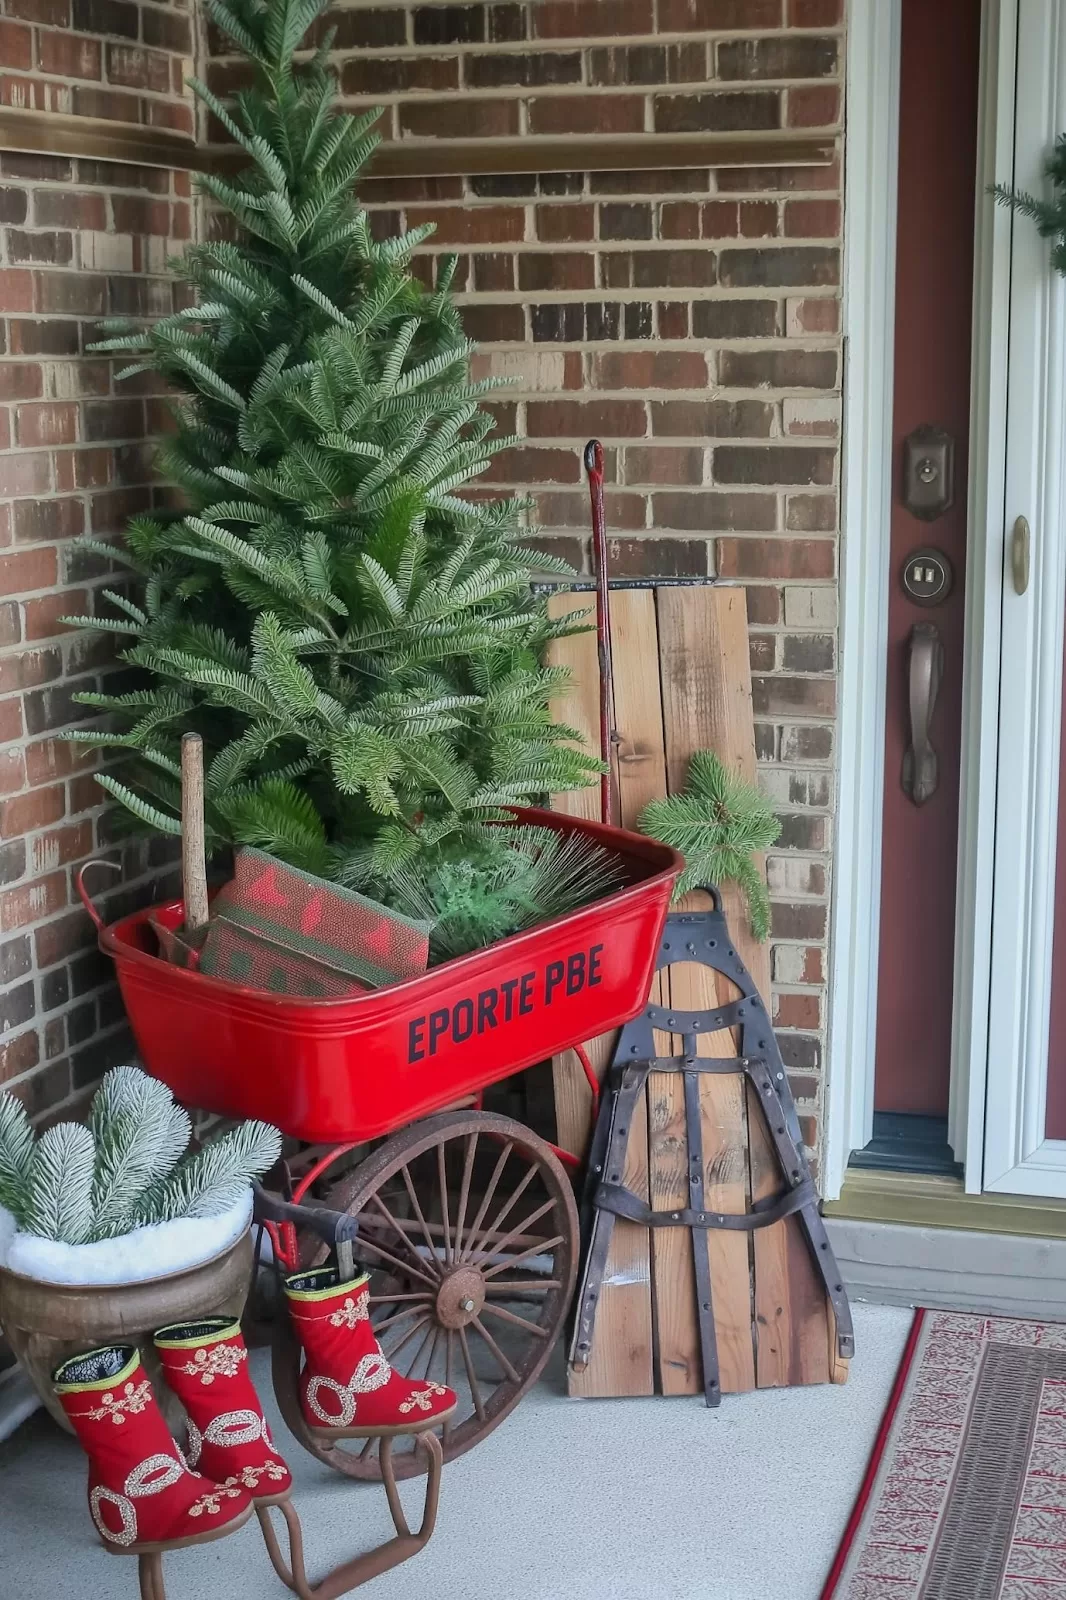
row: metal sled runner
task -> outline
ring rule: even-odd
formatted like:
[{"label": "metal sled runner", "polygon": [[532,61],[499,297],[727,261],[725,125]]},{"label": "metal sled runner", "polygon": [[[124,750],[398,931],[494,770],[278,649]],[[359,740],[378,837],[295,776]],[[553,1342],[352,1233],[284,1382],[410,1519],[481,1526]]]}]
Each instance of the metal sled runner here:
[{"label": "metal sled runner", "polygon": [[[587,1248],[570,1356],[571,1366],[580,1371],[589,1361],[615,1220],[619,1217],[648,1228],[688,1228],[691,1234],[703,1386],[707,1406],[719,1405],[721,1397],[707,1229],[755,1230],[795,1215],[801,1226],[835,1320],[836,1352],[845,1361],[855,1352],[850,1308],[818,1206],[818,1199],[802,1148],[802,1139],[787,1076],[765,1005],[732,943],[717,891],[710,889],[714,910],[669,914],[656,965],[659,971],[678,961],[702,964],[725,976],[740,992],[739,997],[715,1009],[691,1011],[652,1003],[621,1031],[593,1139],[584,1199]],[[779,1193],[755,1200],[744,1213],[722,1213],[705,1204],[705,1163],[700,1111],[700,1075],[706,1073],[742,1074],[753,1087],[784,1182]],[[655,1210],[623,1183],[627,1145],[637,1105],[651,1073],[683,1073],[689,1204],[669,1210]],[[725,1029],[735,1029],[740,1053],[723,1058],[697,1055],[698,1038]],[[656,1053],[656,1030],[681,1038],[682,1053],[663,1057]]]}]

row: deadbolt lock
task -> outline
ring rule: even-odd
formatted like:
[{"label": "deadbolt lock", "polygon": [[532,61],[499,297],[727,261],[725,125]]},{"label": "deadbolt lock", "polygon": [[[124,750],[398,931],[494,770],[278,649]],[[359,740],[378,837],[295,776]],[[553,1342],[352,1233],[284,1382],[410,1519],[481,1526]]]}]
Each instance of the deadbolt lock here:
[{"label": "deadbolt lock", "polygon": [[924,547],[911,552],[906,558],[900,575],[902,587],[908,598],[917,605],[931,606],[943,603],[953,588],[954,576],[952,565],[946,553],[934,547]]},{"label": "deadbolt lock", "polygon": [[944,430],[929,424],[923,424],[906,437],[903,447],[903,503],[910,513],[921,520],[934,520],[945,513],[954,504],[954,471],[955,443],[953,437]]}]

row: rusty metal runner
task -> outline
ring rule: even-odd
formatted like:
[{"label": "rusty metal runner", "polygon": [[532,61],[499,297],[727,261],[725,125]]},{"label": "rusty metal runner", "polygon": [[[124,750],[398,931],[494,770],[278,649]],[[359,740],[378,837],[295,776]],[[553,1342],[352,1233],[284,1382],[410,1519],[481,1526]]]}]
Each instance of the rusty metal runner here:
[{"label": "rusty metal runner", "polygon": [[[620,1033],[591,1147],[584,1203],[587,1250],[570,1354],[571,1366],[580,1371],[588,1363],[615,1217],[621,1217],[649,1228],[678,1227],[691,1229],[704,1390],[707,1406],[718,1406],[721,1396],[706,1229],[751,1231],[795,1215],[800,1223],[835,1316],[838,1356],[845,1361],[855,1352],[850,1308],[818,1206],[818,1198],[802,1149],[802,1140],[788,1079],[763,1000],[733,945],[717,890],[709,889],[714,911],[670,913],[657,960],[658,971],[679,960],[706,965],[730,979],[742,997],[716,1009],[692,1011],[652,1004]],[[701,1073],[743,1073],[757,1093],[785,1184],[779,1193],[755,1200],[745,1213],[722,1213],[705,1207],[699,1079]],[[622,1183],[627,1144],[638,1103],[651,1072],[681,1072],[684,1077],[690,1204],[673,1210],[657,1212]],[[697,1036],[737,1028],[741,1055],[721,1058],[697,1055]],[[681,1036],[682,1054],[664,1057],[655,1054],[655,1030]]]}]

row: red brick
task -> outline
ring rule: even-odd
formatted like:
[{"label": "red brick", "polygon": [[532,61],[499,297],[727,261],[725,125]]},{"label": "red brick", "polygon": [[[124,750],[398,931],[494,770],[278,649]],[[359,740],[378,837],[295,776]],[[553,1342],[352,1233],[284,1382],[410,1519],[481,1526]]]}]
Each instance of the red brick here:
[{"label": "red brick", "polygon": [[578,451],[516,447],[496,455],[487,476],[494,482],[525,485],[541,483],[564,483],[581,481],[581,467]]},{"label": "red brick", "polygon": [[0,701],[0,742],[9,743],[21,737],[23,729],[21,702],[17,697],[11,697]]},{"label": "red brick", "polygon": [[776,526],[776,498],[770,495],[711,492],[685,493],[656,493],[653,498],[653,520],[656,526],[706,533],[725,531],[759,532],[773,530]]},{"label": "red brick", "polygon": [[125,44],[109,43],[107,47],[107,75],[110,82],[123,87],[147,90],[156,93],[167,93],[171,87],[170,62],[168,56],[158,51],[148,50]]},{"label": "red brick", "polygon": [[[666,202],[660,207],[658,236],[663,239],[695,239],[700,237],[700,205],[694,201]],[[733,207],[734,216],[737,208]]]},{"label": "red brick", "polygon": [[757,716],[791,717],[795,716],[826,717],[834,715],[836,702],[836,686],[834,680],[826,678],[787,677],[775,674],[758,678],[753,681],[753,707]]},{"label": "red brick", "polygon": [[73,110],[75,115],[81,115],[103,120],[136,123],[140,121],[141,104],[139,96],[83,85],[76,85],[72,91]]},{"label": "red brick", "polygon": [[773,406],[760,400],[717,400],[690,400],[654,401],[651,406],[652,430],[656,436],[673,437],[768,437],[774,422]]},{"label": "red brick", "polygon": [[29,884],[21,885],[0,893],[0,932],[31,925],[63,908],[68,902],[66,872],[58,871]]},{"label": "red brick", "polygon": [[94,767],[98,753],[90,747],[72,743],[62,738],[48,738],[25,746],[25,757],[27,780],[32,787],[68,777],[75,771]]},{"label": "red brick", "polygon": [[780,26],[782,19],[781,0],[659,0],[659,31],[713,30],[774,28]]},{"label": "red brick", "polygon": [[790,88],[787,95],[787,124],[792,127],[835,127],[839,121],[841,105],[839,88],[819,85]]},{"label": "red brick", "polygon": [[75,402],[47,402],[39,404],[23,404],[18,407],[16,413],[16,434],[18,444],[29,448],[75,443],[78,433],[79,405]]},{"label": "red brick", "polygon": [[826,199],[813,200],[791,200],[786,203],[784,213],[784,232],[786,236],[813,238],[837,238],[841,230],[841,217],[839,201]]},{"label": "red brick", "polygon": [[705,389],[708,381],[706,358],[700,353],[680,351],[637,351],[633,352],[604,352],[593,357],[592,371],[594,387],[604,389]]},{"label": "red brick", "polygon": [[828,448],[773,446],[750,447],[729,445],[717,447],[714,452],[713,470],[716,481],[729,484],[831,485],[833,481],[837,453]]},{"label": "red brick", "polygon": [[659,485],[700,484],[703,478],[704,452],[700,447],[672,447],[628,446],[624,452],[626,483]]},{"label": "red brick", "polygon": [[833,27],[843,21],[844,0],[788,0],[787,25],[796,28],[821,27]]},{"label": "red brick", "polygon": [[408,227],[415,227],[427,222],[435,224],[433,245],[447,245],[465,243],[493,244],[519,241],[523,239],[525,227],[525,212],[519,207],[459,206],[443,208],[409,208],[407,212]]},{"label": "red brick", "polygon": [[803,580],[832,578],[835,573],[835,543],[829,540],[754,538],[738,539],[722,538],[717,541],[717,573],[722,578],[759,578]]},{"label": "red brick", "polygon": [[708,545],[701,539],[674,539],[651,537],[626,540],[609,539],[609,558],[611,570],[620,576],[653,577],[706,576],[708,572]]},{"label": "red brick", "polygon": [[[539,0],[531,9],[535,35],[540,38],[585,37],[599,41],[606,31],[602,0]],[[621,37],[631,34],[648,34],[654,31],[653,0],[611,0],[609,32]]]},{"label": "red brick", "polygon": [[657,328],[660,339],[667,340],[686,339],[689,333],[689,303],[682,301],[657,303]]},{"label": "red brick", "polygon": [[786,993],[774,996],[774,1026],[812,1030],[817,1030],[820,1026],[820,1000],[817,994]]},{"label": "red brick", "polygon": [[626,438],[643,437],[647,431],[645,407],[641,401],[623,401],[580,402],[574,401],[530,402],[527,406],[527,430],[530,437],[579,436],[584,440],[591,435]]},{"label": "red brick", "polygon": [[839,325],[839,301],[829,297],[818,297],[789,302],[789,332],[794,327],[801,333],[836,333]]},{"label": "red brick", "polygon": [[39,1041],[37,1033],[32,1029],[0,1045],[0,1083],[9,1082],[20,1074],[28,1071],[38,1064],[39,1056]]},{"label": "red brick", "polygon": [[9,653],[0,658],[0,692],[6,693],[13,690],[33,688],[45,683],[54,682],[62,673],[62,657],[58,648],[26,650],[17,653]]},{"label": "red brick", "polygon": [[528,109],[529,131],[534,134],[548,135],[575,134],[614,134],[637,133],[644,131],[644,100],[640,96],[583,94],[585,95],[540,97],[530,101]]},{"label": "red brick", "polygon": [[595,284],[595,258],[589,253],[555,251],[551,252],[527,252],[518,256],[518,287],[522,290],[539,292],[555,290],[580,290],[592,288]]},{"label": "red brick", "polygon": [[18,749],[0,750],[0,794],[10,794],[18,791],[24,786],[26,774],[22,751]]},{"label": "red brick", "polygon": [[0,305],[6,315],[33,310],[33,275],[28,271],[8,268],[0,270]]},{"label": "red brick", "polygon": [[741,203],[739,210],[739,224],[741,237],[753,238],[774,238],[778,231],[778,208],[775,201]]},{"label": "red brick", "polygon": [[101,43],[95,38],[42,30],[38,34],[38,65],[43,72],[64,77],[99,80],[102,75]]},{"label": "red brick", "polygon": [[833,531],[837,523],[837,503],[834,495],[790,495],[787,502],[785,527],[794,531]]},{"label": "red brick", "polygon": [[35,218],[38,225],[105,231],[107,226],[107,211],[105,197],[101,194],[91,194],[38,189],[34,194]]},{"label": "red brick", "polygon": [[93,826],[90,819],[52,830],[34,839],[31,848],[31,871],[43,874],[89,855],[93,848]]},{"label": "red brick", "polygon": [[29,71],[32,65],[32,33],[30,28],[10,21],[0,21],[0,60],[7,69],[22,71]]},{"label": "red brick", "polygon": [[57,822],[64,814],[65,806],[63,785],[58,784],[49,788],[35,789],[0,804],[0,838],[11,839]]},{"label": "red brick", "polygon": [[0,400],[17,400],[34,398],[42,394],[42,372],[40,364],[8,362],[0,362]]},{"label": "red brick", "polygon": [[542,205],[535,209],[535,225],[538,239],[545,242],[570,242],[593,239],[595,223],[595,207],[586,204],[568,205]]},{"label": "red brick", "polygon": [[67,591],[28,601],[24,604],[25,636],[27,641],[49,638],[70,630],[58,621],[62,616],[83,614],[88,608],[88,592],[84,590]]},{"label": "red brick", "polygon": [[57,577],[56,552],[52,549],[42,549],[12,554],[0,558],[0,594],[11,595],[48,588],[55,584]]},{"label": "red brick", "polygon": [[14,503],[14,535],[17,543],[26,543],[74,537],[84,532],[84,508],[81,501],[73,498],[55,498],[57,499],[18,501]]},{"label": "red brick", "polygon": [[497,138],[517,135],[519,131],[518,104],[516,100],[482,100],[467,98],[460,100],[434,100],[431,104],[401,103],[399,113],[401,135],[429,139],[482,138]]}]

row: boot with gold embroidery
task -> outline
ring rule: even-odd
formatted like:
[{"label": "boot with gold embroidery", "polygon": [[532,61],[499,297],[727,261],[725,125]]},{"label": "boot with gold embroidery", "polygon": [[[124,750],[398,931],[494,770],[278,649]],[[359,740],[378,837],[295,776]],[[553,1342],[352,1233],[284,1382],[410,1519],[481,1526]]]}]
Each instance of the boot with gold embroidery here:
[{"label": "boot with gold embroidery", "polygon": [[340,1283],[336,1268],[327,1266],[291,1275],[284,1283],[293,1327],[306,1359],[299,1383],[304,1418],[316,1436],[346,1437],[400,1434],[421,1430],[451,1417],[458,1401],[454,1391],[436,1382],[408,1379],[391,1368],[373,1332],[369,1317],[369,1286],[366,1276]]},{"label": "boot with gold embroidery", "polygon": [[56,1393],[89,1459],[89,1510],[100,1537],[110,1548],[129,1553],[157,1551],[217,1538],[238,1528],[251,1514],[249,1495],[237,1485],[221,1485],[192,1471],[181,1456],[162,1415],[135,1347],[123,1346],[95,1350],[63,1363],[52,1375]]},{"label": "boot with gold embroidery", "polygon": [[185,1407],[189,1428],[187,1456],[189,1463],[223,1485],[244,1487],[258,1505],[285,1498],[293,1485],[289,1469],[276,1449],[248,1370],[248,1353],[237,1322],[224,1318],[206,1318],[190,1323],[174,1325],[157,1330],[154,1341],[167,1383]]}]

